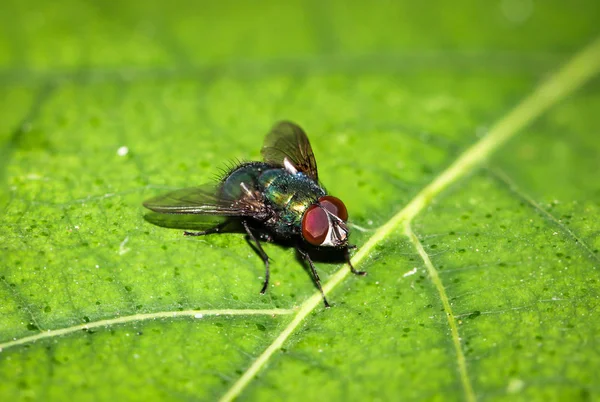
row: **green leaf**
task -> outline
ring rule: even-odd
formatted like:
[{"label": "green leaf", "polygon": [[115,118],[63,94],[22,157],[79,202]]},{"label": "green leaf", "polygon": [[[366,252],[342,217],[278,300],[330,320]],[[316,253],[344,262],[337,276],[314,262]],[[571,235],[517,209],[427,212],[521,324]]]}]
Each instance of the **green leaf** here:
[{"label": "green leaf", "polygon": [[[0,269],[0,400],[250,399],[402,400],[407,399],[597,400],[599,396],[598,317],[600,249],[599,108],[600,43],[596,38],[599,14],[596,2],[505,2],[363,3],[333,2],[185,3],[9,3],[0,17],[0,170],[2,211]],[[353,224],[354,264],[369,273],[366,277],[351,276],[347,266],[319,260],[316,264],[333,307],[326,310],[310,276],[291,249],[265,244],[272,261],[272,283],[266,295],[260,296],[264,266],[240,233],[193,238],[144,222],[141,201],[164,191],[209,182],[230,160],[259,159],[263,136],[276,120],[293,119],[308,131],[318,161],[320,178],[331,193],[346,201]]]}]

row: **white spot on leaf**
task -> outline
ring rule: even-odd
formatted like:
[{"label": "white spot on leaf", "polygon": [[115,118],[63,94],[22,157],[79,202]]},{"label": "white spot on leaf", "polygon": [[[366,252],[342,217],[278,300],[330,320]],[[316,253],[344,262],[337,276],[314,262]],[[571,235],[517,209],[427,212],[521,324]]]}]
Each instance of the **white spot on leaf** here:
[{"label": "white spot on leaf", "polygon": [[129,240],[127,236],[120,244],[119,249],[119,255],[123,255],[130,251],[130,248],[127,248],[126,245]]},{"label": "white spot on leaf", "polygon": [[412,270],[408,271],[402,275],[404,276],[402,277],[407,277],[413,275],[417,272],[417,268],[415,266]]},{"label": "white spot on leaf", "polygon": [[120,146],[117,151],[117,155],[122,157],[127,155],[129,152],[129,148],[126,146]]}]

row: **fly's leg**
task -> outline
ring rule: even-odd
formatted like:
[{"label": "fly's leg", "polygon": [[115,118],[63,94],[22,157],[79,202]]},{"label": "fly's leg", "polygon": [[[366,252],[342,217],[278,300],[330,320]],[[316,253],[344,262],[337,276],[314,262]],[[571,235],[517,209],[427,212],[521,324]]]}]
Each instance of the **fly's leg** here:
[{"label": "fly's leg", "polygon": [[349,250],[351,248],[356,248],[356,246],[348,246],[344,251],[344,253],[346,261],[350,268],[352,273],[356,275],[360,275],[363,276],[367,274],[367,272],[363,271],[359,271],[354,268],[351,262]]},{"label": "fly's leg", "polygon": [[259,293],[264,294],[268,286],[270,275],[269,262],[269,258],[263,249],[258,239],[254,235],[251,230],[249,226],[245,220],[243,220],[242,223],[250,239],[255,242],[257,252],[263,261],[265,265],[265,278],[262,289]]},{"label": "fly's leg", "polygon": [[183,235],[188,236],[201,236],[216,233],[218,233],[230,222],[226,221],[224,222],[219,224],[212,228],[202,231],[192,232],[188,231],[184,231]]},{"label": "fly's leg", "polygon": [[308,253],[300,247],[297,247],[296,249],[304,260],[308,262],[313,276],[317,285],[317,286],[321,293],[323,298],[324,304],[326,308],[329,308],[330,306],[327,300],[321,285],[319,276],[311,259]]}]

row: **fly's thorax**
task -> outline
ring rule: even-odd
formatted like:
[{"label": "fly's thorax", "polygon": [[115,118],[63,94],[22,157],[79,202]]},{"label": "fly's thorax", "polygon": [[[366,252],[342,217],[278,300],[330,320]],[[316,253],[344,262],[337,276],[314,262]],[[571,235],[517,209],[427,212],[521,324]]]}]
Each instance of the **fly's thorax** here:
[{"label": "fly's thorax", "polygon": [[295,226],[299,232],[303,214],[310,205],[314,204],[318,198],[324,195],[325,191],[316,183],[305,175],[300,173],[292,174],[284,169],[272,169],[263,173],[260,178],[260,182],[264,184],[264,193],[266,200],[272,204],[274,208],[279,213],[279,217],[285,224]]}]

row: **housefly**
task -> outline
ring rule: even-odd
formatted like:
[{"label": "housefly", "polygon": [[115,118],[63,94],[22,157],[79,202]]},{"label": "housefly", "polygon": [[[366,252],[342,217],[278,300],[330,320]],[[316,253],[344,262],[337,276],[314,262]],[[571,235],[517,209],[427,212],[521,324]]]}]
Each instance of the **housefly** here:
[{"label": "housefly", "polygon": [[[350,261],[349,249],[354,247],[348,243],[349,229],[347,225],[348,213],[344,203],[339,199],[328,194],[318,181],[317,164],[307,136],[299,126],[290,122],[284,121],[276,124],[266,136],[261,152],[264,161],[242,163],[229,170],[218,183],[197,187],[181,189],[148,200],[142,205],[163,217],[168,213],[172,217],[184,214],[211,218],[203,223],[203,230],[183,233],[188,236],[199,236],[222,232],[230,225],[240,224],[265,264],[265,278],[260,294],[266,291],[270,277],[269,258],[263,249],[259,240],[292,242],[303,261],[307,262],[316,284],[323,296],[325,306],[330,307],[321,286],[319,277],[309,253],[311,249],[334,249],[342,251],[353,274],[364,275],[365,272],[355,270]],[[176,223],[169,226],[184,228]]]}]

